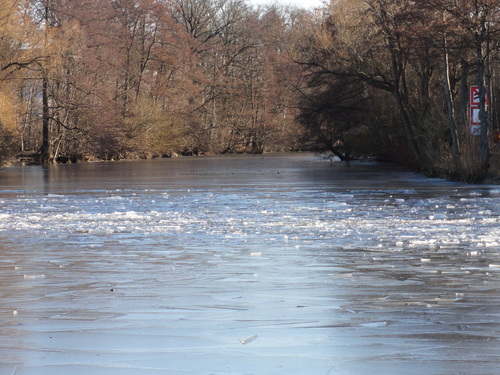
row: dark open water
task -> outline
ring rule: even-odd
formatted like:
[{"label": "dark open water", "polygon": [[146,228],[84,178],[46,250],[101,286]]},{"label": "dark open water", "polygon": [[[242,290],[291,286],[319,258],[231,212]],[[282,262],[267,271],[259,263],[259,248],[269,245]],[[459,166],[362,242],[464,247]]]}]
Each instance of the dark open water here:
[{"label": "dark open water", "polygon": [[0,170],[0,375],[107,374],[450,374],[500,374],[500,188],[492,186],[473,186],[428,179],[415,174],[372,163],[331,163],[309,154],[189,158],[16,168]]}]

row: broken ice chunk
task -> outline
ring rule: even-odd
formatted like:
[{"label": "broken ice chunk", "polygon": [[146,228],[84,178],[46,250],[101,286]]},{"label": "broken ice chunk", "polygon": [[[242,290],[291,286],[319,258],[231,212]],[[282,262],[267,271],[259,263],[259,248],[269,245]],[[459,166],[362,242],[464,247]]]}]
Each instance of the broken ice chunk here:
[{"label": "broken ice chunk", "polygon": [[256,335],[254,335],[245,339],[239,339],[239,340],[241,344],[245,344],[249,343],[253,341],[259,336]]}]

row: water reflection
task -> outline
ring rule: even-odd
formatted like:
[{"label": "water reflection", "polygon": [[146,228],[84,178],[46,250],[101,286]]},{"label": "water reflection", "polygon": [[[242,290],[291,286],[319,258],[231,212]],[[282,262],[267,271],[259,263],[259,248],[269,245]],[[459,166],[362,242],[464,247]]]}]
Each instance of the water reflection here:
[{"label": "water reflection", "polygon": [[311,153],[288,156],[197,158],[69,165],[0,171],[0,307],[2,336],[0,358],[0,373],[32,374],[75,373],[135,374],[139,373],[172,374],[228,373],[239,374],[343,374],[382,373],[386,374],[459,373],[493,374],[499,358],[499,286],[500,258],[498,227],[500,190],[494,187],[470,186],[423,178],[414,174],[372,164],[339,164],[315,159]]}]

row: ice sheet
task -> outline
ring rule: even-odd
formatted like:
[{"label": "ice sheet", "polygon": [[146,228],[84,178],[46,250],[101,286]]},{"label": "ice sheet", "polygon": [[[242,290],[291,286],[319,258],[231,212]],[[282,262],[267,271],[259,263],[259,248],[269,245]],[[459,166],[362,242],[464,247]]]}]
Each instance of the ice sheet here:
[{"label": "ice sheet", "polygon": [[487,186],[470,186],[426,178],[378,164],[353,163],[349,166],[317,159],[311,154],[273,156],[196,158],[23,168],[0,170],[0,374],[404,374],[494,374],[500,370],[500,302],[499,188]]}]

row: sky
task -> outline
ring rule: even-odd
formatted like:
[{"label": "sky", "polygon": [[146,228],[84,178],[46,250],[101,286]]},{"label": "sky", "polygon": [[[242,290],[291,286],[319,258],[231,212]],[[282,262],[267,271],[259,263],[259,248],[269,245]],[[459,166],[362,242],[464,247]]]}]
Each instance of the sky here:
[{"label": "sky", "polygon": [[250,3],[258,5],[271,4],[275,3],[283,5],[292,5],[308,9],[313,9],[322,5],[323,4],[323,0],[249,0]]}]

